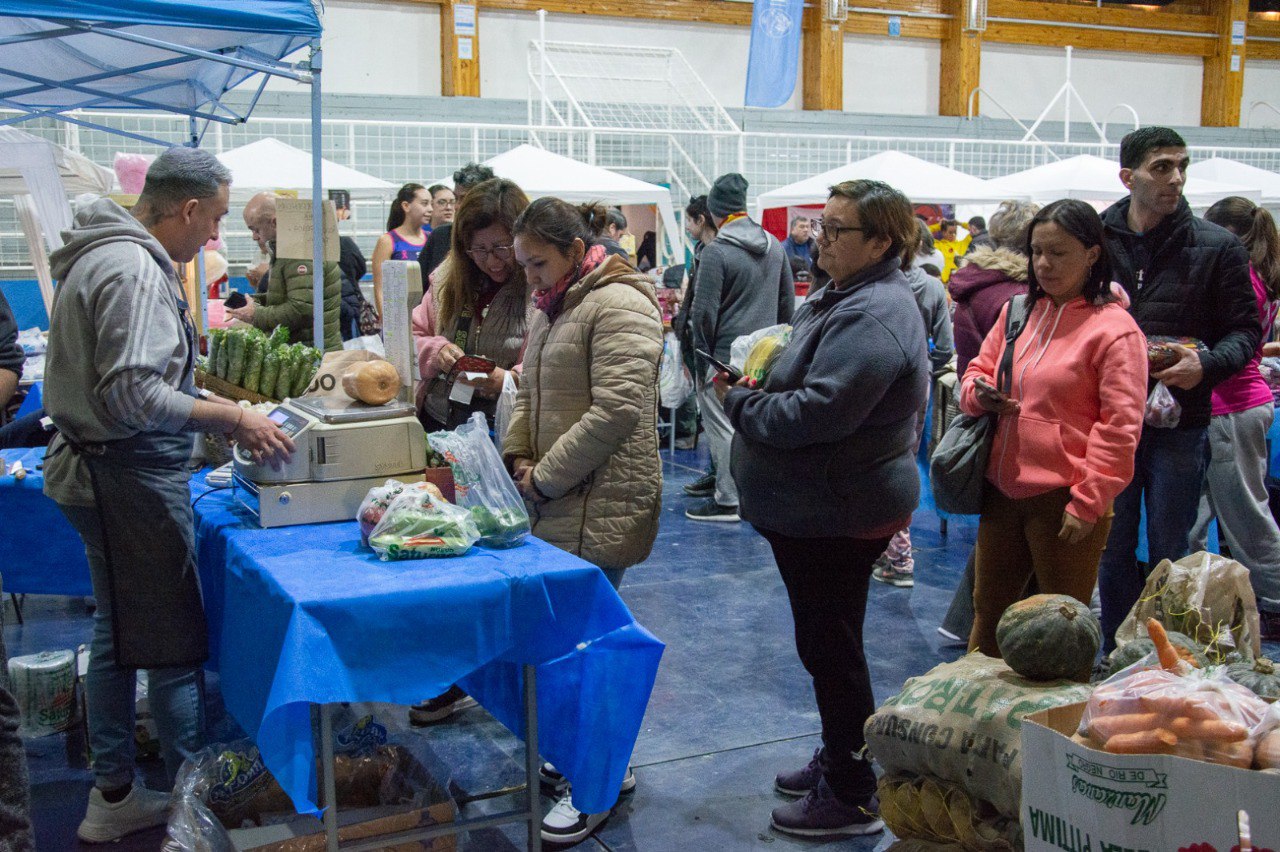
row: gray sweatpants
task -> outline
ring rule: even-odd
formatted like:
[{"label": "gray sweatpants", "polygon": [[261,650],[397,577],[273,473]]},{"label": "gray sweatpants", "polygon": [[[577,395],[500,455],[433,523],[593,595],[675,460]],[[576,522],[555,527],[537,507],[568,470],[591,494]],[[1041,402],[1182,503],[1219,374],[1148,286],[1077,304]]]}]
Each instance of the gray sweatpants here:
[{"label": "gray sweatpants", "polygon": [[709,451],[716,471],[715,500],[719,505],[736,508],[739,503],[738,491],[731,472],[730,455],[734,431],[724,410],[723,403],[718,399],[710,376],[715,375],[712,370],[707,379],[698,390],[698,401],[702,414],[704,431],[708,440]]},{"label": "gray sweatpants", "polygon": [[1198,516],[1190,537],[1192,553],[1206,549],[1209,521],[1216,516],[1221,540],[1229,547],[1233,558],[1248,569],[1259,608],[1269,612],[1280,612],[1280,530],[1270,511],[1265,480],[1267,464],[1267,434],[1274,418],[1274,406],[1269,403],[1240,412],[1212,417],[1209,428],[1210,456]]}]

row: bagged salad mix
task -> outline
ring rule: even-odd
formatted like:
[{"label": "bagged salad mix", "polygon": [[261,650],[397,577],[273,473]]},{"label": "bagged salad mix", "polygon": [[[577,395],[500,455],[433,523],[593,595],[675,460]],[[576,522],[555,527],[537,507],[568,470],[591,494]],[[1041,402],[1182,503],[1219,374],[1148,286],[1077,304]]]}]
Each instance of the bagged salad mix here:
[{"label": "bagged salad mix", "polygon": [[430,448],[441,454],[452,468],[458,505],[467,509],[479,530],[481,545],[494,548],[509,547],[521,543],[531,530],[527,509],[489,436],[487,420],[482,412],[475,412],[470,419],[452,432],[442,431],[428,434]]},{"label": "bagged salad mix", "polygon": [[[463,555],[481,537],[469,511],[446,501],[435,486],[422,481],[405,485],[397,494],[387,491],[366,497],[366,505],[362,505],[359,518],[363,534],[365,525],[377,515],[377,519],[368,533],[368,545],[385,561]],[[381,488],[394,491],[394,486],[403,484],[391,480]]]}]

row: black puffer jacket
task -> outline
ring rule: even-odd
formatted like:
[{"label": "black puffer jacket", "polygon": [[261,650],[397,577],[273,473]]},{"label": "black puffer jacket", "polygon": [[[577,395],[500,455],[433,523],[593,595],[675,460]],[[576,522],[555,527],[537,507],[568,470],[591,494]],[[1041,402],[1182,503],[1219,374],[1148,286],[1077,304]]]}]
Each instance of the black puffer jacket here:
[{"label": "black puffer jacket", "polygon": [[1191,336],[1202,340],[1211,350],[1201,355],[1205,379],[1192,390],[1170,389],[1183,410],[1178,428],[1197,428],[1209,425],[1212,388],[1242,369],[1255,352],[1261,333],[1256,300],[1249,277],[1249,255],[1238,239],[1231,232],[1193,216],[1184,198],[1176,212],[1144,235],[1134,234],[1128,226],[1129,197],[1109,207],[1102,215],[1116,280],[1125,288],[1132,302],[1130,312],[1145,335]]}]

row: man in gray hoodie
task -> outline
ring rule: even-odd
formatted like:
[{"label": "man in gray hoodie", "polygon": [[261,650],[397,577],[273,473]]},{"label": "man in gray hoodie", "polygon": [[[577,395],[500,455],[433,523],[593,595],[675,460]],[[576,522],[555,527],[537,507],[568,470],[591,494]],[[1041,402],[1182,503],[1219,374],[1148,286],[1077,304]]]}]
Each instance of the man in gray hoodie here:
[{"label": "man in gray hoodie", "polygon": [[[727,365],[733,340],[763,328],[790,321],[796,304],[790,265],[779,241],[746,215],[747,181],[740,174],[730,173],[717,178],[708,194],[707,205],[718,230],[716,238],[702,250],[699,262],[698,281],[687,319],[695,348]],[[699,402],[716,474],[715,494],[685,511],[691,520],[738,522],[738,491],[729,468],[733,431],[710,381],[716,369],[703,358],[700,362]]]},{"label": "man in gray hoodie", "polygon": [[73,229],[63,234],[65,245],[51,256],[52,273],[60,282],[54,294],[46,365],[45,406],[58,430],[45,459],[45,488],[84,540],[97,605],[86,680],[89,742],[95,781],[78,837],[97,844],[165,823],[169,796],[134,783],[134,712],[137,668],[148,670],[150,702],[171,783],[184,757],[202,746],[199,668],[207,657],[207,638],[196,568],[194,527],[187,471],[195,431],[223,432],[257,460],[276,466],[293,451],[292,441],[265,416],[197,389],[193,382],[197,340],[174,266],[188,263],[206,241],[217,236],[219,223],[227,211],[230,174],[211,153],[174,147],[155,159],[132,214],[106,198],[80,205]]}]

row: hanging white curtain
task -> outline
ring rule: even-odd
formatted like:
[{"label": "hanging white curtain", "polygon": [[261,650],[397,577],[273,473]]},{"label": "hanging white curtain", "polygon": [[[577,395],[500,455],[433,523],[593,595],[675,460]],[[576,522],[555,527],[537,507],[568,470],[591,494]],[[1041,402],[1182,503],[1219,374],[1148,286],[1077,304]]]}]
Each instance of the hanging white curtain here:
[{"label": "hanging white curtain", "polygon": [[[15,196],[15,204],[19,220],[28,244],[31,263],[34,269],[42,298],[47,314],[51,315],[51,306],[53,294],[53,285],[49,263],[49,255],[44,234],[48,229],[43,229],[32,196],[28,194]],[[56,243],[50,242],[48,247],[55,248],[62,246],[61,235],[55,231],[54,236]]]}]

